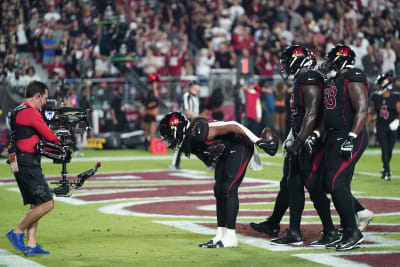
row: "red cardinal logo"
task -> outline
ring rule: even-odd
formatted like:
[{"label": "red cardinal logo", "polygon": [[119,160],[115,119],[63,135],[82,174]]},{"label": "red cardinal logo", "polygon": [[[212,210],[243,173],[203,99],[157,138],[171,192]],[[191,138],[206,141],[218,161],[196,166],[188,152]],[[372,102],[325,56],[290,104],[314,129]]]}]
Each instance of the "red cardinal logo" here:
[{"label": "red cardinal logo", "polygon": [[293,50],[293,52],[292,57],[296,57],[302,55],[303,55],[303,51],[302,47],[299,47]]},{"label": "red cardinal logo", "polygon": [[349,55],[349,48],[345,47],[344,48],[340,48],[338,51],[338,55],[342,55],[345,56]]},{"label": "red cardinal logo", "polygon": [[177,126],[179,124],[179,120],[176,116],[176,114],[172,114],[172,115],[169,121],[169,125],[172,126]]}]

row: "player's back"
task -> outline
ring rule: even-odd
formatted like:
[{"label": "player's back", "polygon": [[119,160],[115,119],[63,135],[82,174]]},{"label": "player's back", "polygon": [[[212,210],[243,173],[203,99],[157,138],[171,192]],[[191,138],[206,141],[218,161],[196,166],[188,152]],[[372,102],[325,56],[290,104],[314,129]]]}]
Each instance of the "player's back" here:
[{"label": "player's back", "polygon": [[358,82],[366,84],[366,88],[368,91],[368,85],[366,77],[363,71],[355,68],[345,70],[342,74],[328,80],[325,85],[324,94],[324,103],[325,107],[324,116],[325,128],[328,130],[349,130],[352,126],[354,115],[353,108],[349,94],[348,89],[348,83],[353,82]]}]

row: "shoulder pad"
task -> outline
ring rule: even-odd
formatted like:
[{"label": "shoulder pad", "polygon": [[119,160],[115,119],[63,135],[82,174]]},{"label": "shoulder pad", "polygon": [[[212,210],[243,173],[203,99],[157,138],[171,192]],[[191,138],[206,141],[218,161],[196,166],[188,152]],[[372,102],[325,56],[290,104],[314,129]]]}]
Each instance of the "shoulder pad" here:
[{"label": "shoulder pad", "polygon": [[309,84],[314,84],[318,85],[322,83],[324,83],[324,79],[322,75],[317,71],[311,70],[306,71],[308,72],[304,72],[299,75],[298,79],[300,83]]},{"label": "shoulder pad", "polygon": [[352,82],[362,82],[367,84],[367,79],[365,74],[361,69],[357,68],[353,68],[351,69],[347,69],[349,70],[344,73],[346,79],[347,79]]}]

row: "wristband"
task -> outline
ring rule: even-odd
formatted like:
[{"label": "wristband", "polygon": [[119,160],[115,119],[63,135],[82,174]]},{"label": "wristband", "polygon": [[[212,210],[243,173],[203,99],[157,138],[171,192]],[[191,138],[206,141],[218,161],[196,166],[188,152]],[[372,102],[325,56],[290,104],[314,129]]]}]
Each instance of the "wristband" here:
[{"label": "wristband", "polygon": [[349,132],[348,135],[349,136],[355,139],[357,138],[357,134],[356,134],[353,132]]}]

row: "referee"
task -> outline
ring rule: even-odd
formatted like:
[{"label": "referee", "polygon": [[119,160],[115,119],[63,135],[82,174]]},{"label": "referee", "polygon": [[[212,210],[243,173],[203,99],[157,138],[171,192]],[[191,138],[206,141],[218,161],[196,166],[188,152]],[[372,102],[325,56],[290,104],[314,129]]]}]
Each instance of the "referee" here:
[{"label": "referee", "polygon": [[[199,116],[200,112],[200,105],[199,96],[200,86],[198,82],[197,81],[193,81],[189,83],[189,88],[188,92],[184,93],[183,98],[183,112],[190,121]],[[172,164],[170,165],[170,169],[180,169],[180,165],[181,151],[178,149],[176,149],[173,156]]]},{"label": "referee", "polygon": [[[60,144],[55,134],[49,128],[44,121],[40,112],[48,97],[48,88],[43,82],[33,81],[27,87],[25,94],[25,102],[14,109],[11,114],[10,121],[12,136],[10,155],[16,155],[17,167],[14,160],[10,156],[10,162],[25,205],[30,204],[30,208],[25,216],[16,227],[8,232],[6,236],[15,248],[29,256],[49,254],[49,252],[41,248],[36,242],[36,234],[39,220],[54,208],[54,201],[48,185],[42,172],[40,160],[40,154],[35,153],[35,146],[41,138],[54,143]],[[23,237],[26,230],[27,234],[27,246],[25,246]]]}]

